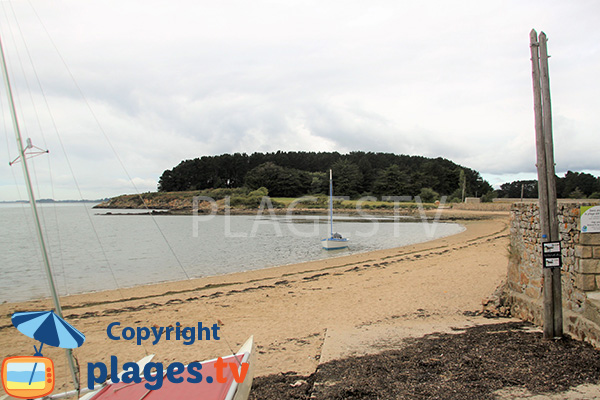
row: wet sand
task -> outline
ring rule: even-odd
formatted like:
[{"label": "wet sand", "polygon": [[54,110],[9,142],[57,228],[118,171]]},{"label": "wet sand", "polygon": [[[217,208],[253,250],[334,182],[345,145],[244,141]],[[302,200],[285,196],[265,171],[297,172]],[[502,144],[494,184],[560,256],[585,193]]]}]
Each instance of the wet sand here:
[{"label": "wet sand", "polygon": [[[117,355],[120,368],[124,362],[135,361],[150,353],[156,354],[155,361],[167,364],[176,361],[186,363],[226,354],[238,348],[248,336],[254,335],[258,352],[257,376],[289,371],[307,374],[314,372],[319,362],[346,356],[372,353],[398,346],[402,338],[422,336],[427,333],[482,323],[483,318],[469,315],[481,309],[481,300],[491,294],[507,273],[508,213],[485,213],[488,219],[462,222],[467,229],[459,234],[429,242],[398,248],[228,275],[72,296],[62,299],[66,319],[86,335],[86,343],[74,352],[80,363],[82,383],[87,385],[87,362],[102,362],[109,364],[111,355]],[[184,345],[182,340],[162,340],[154,346],[149,339],[143,346],[122,339],[117,341],[107,338],[107,325],[120,321],[120,327],[175,327],[178,321],[182,327],[211,326],[218,323],[220,340],[197,340],[193,345]],[[10,317],[14,311],[27,311],[50,308],[48,300],[0,304],[0,357],[33,354],[33,341],[18,332],[11,324]],[[44,355],[52,358],[56,365],[57,391],[69,389],[63,349],[45,347]]]}]

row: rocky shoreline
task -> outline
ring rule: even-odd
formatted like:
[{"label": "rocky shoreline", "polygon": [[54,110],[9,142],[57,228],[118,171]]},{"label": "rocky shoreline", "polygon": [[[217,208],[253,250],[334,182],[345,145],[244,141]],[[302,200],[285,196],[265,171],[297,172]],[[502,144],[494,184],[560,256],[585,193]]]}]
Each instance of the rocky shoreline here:
[{"label": "rocky shoreline", "polygon": [[[151,215],[155,216],[170,215],[255,215],[300,216],[325,216],[329,212],[327,204],[305,207],[290,207],[274,199],[269,199],[266,207],[237,205],[231,206],[223,198],[212,201],[204,201],[194,204],[194,197],[199,195],[199,192],[179,192],[177,193],[153,193],[142,195],[123,195],[108,200],[92,207],[96,209],[112,210],[101,214],[113,216],[120,215],[132,215],[132,213],[121,212],[117,210],[146,210],[134,215]],[[396,216],[411,221],[431,220],[439,213],[439,220],[446,221],[465,221],[486,219],[508,210],[510,205],[486,203],[473,205],[459,204],[424,204],[421,209],[414,203],[404,203],[395,209],[392,203],[384,205],[365,202],[359,209],[355,204],[335,204],[334,211],[336,217],[361,217],[366,220]]]}]

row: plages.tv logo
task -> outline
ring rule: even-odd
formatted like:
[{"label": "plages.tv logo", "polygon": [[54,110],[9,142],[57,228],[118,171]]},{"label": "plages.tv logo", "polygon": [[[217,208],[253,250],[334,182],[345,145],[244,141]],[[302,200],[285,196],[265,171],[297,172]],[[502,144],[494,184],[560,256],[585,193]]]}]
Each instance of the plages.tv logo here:
[{"label": "plages.tv logo", "polygon": [[42,311],[38,312],[18,312],[13,314],[12,323],[19,331],[27,336],[40,342],[39,348],[33,345],[35,351],[34,356],[21,356],[9,357],[3,360],[0,373],[4,390],[10,396],[23,399],[34,399],[48,395],[54,390],[55,382],[54,364],[50,358],[43,357],[42,350],[44,344],[51,346],[72,349],[81,346],[85,340],[85,336],[59,316],[53,311]]},{"label": "plages.tv logo", "polygon": [[[110,381],[114,391],[130,390],[127,395],[123,394],[121,398],[136,398],[139,389],[145,398],[150,391],[155,391],[163,388],[163,383],[176,384],[184,383],[184,388],[189,384],[202,384],[194,389],[199,393],[211,393],[221,391],[223,387],[232,388],[232,380],[239,384],[243,383],[248,373],[250,364],[246,361],[249,355],[244,352],[201,362],[195,361],[185,365],[180,362],[175,362],[165,365],[159,362],[149,362],[152,356],[148,356],[136,363],[132,362],[125,362],[120,373],[119,361],[116,355],[111,356],[108,365],[104,362],[88,363],[88,389],[93,390],[96,384]],[[187,346],[192,345],[197,341],[212,340],[220,340],[219,332],[220,328],[216,322],[210,326],[204,326],[202,322],[198,322],[196,326],[182,326],[179,321],[175,325],[144,327],[121,326],[120,322],[116,321],[109,324],[106,329],[107,336],[110,340],[119,341],[129,341],[139,346],[145,343],[156,345],[162,341],[175,341]],[[242,348],[251,343],[252,337]]]}]

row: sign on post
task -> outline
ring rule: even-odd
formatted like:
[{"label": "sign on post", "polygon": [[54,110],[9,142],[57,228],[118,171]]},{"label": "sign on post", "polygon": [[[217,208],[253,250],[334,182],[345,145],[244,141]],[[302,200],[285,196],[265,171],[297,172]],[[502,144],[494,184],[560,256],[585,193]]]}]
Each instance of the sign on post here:
[{"label": "sign on post", "polygon": [[543,268],[562,268],[561,245],[559,241],[554,242],[547,242],[543,243]]},{"label": "sign on post", "polygon": [[600,233],[600,206],[580,206],[580,225],[582,233]]}]

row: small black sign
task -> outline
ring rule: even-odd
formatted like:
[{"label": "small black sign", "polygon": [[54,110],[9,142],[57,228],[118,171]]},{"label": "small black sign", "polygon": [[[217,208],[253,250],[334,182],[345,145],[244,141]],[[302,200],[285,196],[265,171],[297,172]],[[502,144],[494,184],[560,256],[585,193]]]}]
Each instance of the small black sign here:
[{"label": "small black sign", "polygon": [[543,243],[543,268],[562,268],[561,246],[560,241],[555,242],[547,242]]}]

